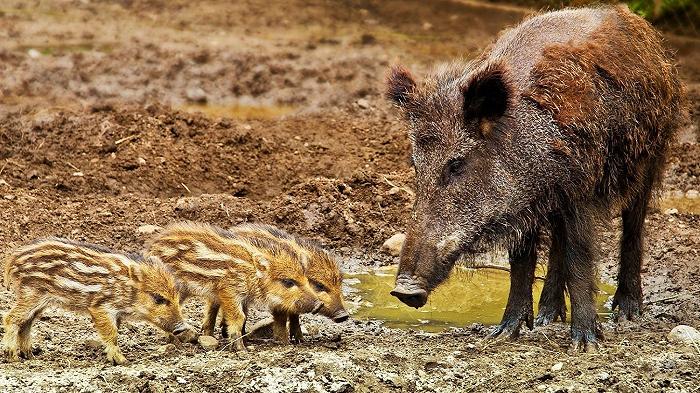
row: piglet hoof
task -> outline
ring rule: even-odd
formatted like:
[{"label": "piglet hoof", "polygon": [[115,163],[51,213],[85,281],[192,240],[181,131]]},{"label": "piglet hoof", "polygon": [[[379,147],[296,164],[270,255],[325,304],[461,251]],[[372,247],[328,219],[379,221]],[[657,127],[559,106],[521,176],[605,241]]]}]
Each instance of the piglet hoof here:
[{"label": "piglet hoof", "polygon": [[26,350],[22,351],[20,353],[21,358],[25,359],[26,360],[31,360],[35,358],[35,357],[31,349]]},{"label": "piglet hoof", "polygon": [[9,362],[16,362],[20,361],[19,351],[14,349],[4,348],[3,352],[5,359]]},{"label": "piglet hoof", "polygon": [[612,309],[617,311],[614,314],[614,320],[618,322],[631,321],[638,319],[641,315],[642,301],[629,295],[627,295],[616,293],[612,305]]},{"label": "piglet hoof", "polygon": [[108,351],[107,355],[108,361],[113,365],[124,365],[128,364],[128,362],[126,358],[119,352],[115,352],[109,353]]}]

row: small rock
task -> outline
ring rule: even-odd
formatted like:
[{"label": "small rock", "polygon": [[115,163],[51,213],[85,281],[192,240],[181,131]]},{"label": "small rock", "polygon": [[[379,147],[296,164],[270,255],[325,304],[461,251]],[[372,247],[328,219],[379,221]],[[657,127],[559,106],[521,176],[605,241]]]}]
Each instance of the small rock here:
[{"label": "small rock", "polygon": [[364,45],[369,45],[377,43],[375,42],[377,41],[375,36],[371,34],[363,34],[361,37],[361,43]]},{"label": "small rock", "polygon": [[696,329],[690,326],[686,325],[678,325],[671,330],[667,337],[669,341],[676,343],[685,344],[700,344],[700,332]]},{"label": "small rock", "polygon": [[84,343],[86,347],[99,350],[103,348],[103,344],[100,340],[92,339],[86,339]]},{"label": "small rock", "polygon": [[185,378],[177,376],[179,377],[176,378],[176,382],[180,384],[186,384],[187,382],[187,380]]},{"label": "small rock", "polygon": [[397,233],[384,242],[381,248],[381,251],[385,252],[393,256],[399,256],[401,252],[403,245],[405,241],[405,234],[401,233]]},{"label": "small rock", "polygon": [[215,338],[211,336],[203,336],[205,335],[198,337],[198,342],[201,347],[206,350],[212,350],[217,348],[218,344],[218,340]]},{"label": "small rock", "polygon": [[185,93],[187,99],[192,102],[199,103],[206,103],[207,99],[206,93],[205,92],[202,88],[196,87],[191,87],[193,88],[188,88]]},{"label": "small rock", "polygon": [[398,193],[402,190],[398,187],[392,187],[388,192],[389,195],[393,195]]},{"label": "small rock", "polygon": [[551,371],[554,372],[559,372],[557,371],[563,370],[562,369],[564,365],[562,362],[558,362],[551,367]]},{"label": "small rock", "polygon": [[433,26],[432,24],[428,22],[424,22],[422,25],[422,29],[428,31],[426,30],[430,30]]},{"label": "small rock", "polygon": [[83,177],[84,175],[84,173],[80,171],[76,171],[78,172],[74,172],[73,171],[72,176],[77,177]]},{"label": "small rock", "polygon": [[174,344],[170,343],[169,344],[163,345],[158,348],[158,353],[161,354],[166,354],[170,353],[175,352],[177,348],[176,347]]},{"label": "small rock", "polygon": [[599,381],[606,381],[610,379],[610,374],[606,372],[601,372],[596,375],[596,379]]},{"label": "small rock", "polygon": [[144,234],[149,235],[157,232],[163,229],[159,226],[147,224],[146,225],[142,225],[137,228],[136,232],[139,234]]},{"label": "small rock", "polygon": [[147,161],[142,157],[140,157],[137,159],[137,163],[141,166],[146,165]]},{"label": "small rock", "polygon": [[34,59],[38,58],[42,56],[41,52],[33,48],[32,48],[27,51],[27,55],[31,58]]},{"label": "small rock", "polygon": [[6,194],[8,195],[4,195],[4,199],[8,200],[12,200],[16,199],[16,196],[11,194]]},{"label": "small rock", "polygon": [[359,107],[363,109],[368,109],[370,106],[368,100],[364,99],[360,99],[356,102]]},{"label": "small rock", "polygon": [[669,215],[674,215],[678,213],[678,209],[674,208],[669,208],[664,211],[664,214]]},{"label": "small rock", "polygon": [[685,193],[685,197],[689,199],[695,199],[699,197],[700,197],[700,193],[698,190],[692,189],[690,190],[689,190]]}]

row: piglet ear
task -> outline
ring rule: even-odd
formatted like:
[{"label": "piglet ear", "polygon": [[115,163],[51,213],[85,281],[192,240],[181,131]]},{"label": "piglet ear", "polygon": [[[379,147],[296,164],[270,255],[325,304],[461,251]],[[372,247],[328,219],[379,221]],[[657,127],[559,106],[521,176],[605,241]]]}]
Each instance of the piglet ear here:
[{"label": "piglet ear", "polygon": [[463,108],[465,120],[493,120],[498,118],[504,114],[508,108],[512,93],[511,92],[510,84],[503,66],[499,64],[488,66],[481,70],[475,72],[469,83],[463,89],[464,106]]},{"label": "piglet ear", "polygon": [[387,88],[386,95],[388,99],[399,106],[403,106],[410,100],[410,96],[416,86],[416,84],[410,72],[404,67],[400,65],[393,65],[391,68],[387,77]]}]

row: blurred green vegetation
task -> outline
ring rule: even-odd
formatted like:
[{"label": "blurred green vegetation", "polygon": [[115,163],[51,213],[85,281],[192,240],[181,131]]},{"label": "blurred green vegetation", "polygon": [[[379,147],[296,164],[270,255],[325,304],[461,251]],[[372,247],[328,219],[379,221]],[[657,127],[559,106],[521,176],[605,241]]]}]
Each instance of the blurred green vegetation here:
[{"label": "blurred green vegetation", "polygon": [[647,19],[660,27],[677,32],[691,34],[698,34],[700,31],[700,0],[626,0],[622,1],[618,0],[486,0],[492,2],[507,3],[523,5],[545,10],[549,10],[558,9],[566,7],[574,7],[599,4],[611,4],[623,2],[627,4],[631,10]]},{"label": "blurred green vegetation", "polygon": [[680,16],[694,13],[697,18],[700,5],[700,0],[631,0],[626,2],[631,10],[644,17],[651,20],[656,20],[670,17],[668,16]]}]

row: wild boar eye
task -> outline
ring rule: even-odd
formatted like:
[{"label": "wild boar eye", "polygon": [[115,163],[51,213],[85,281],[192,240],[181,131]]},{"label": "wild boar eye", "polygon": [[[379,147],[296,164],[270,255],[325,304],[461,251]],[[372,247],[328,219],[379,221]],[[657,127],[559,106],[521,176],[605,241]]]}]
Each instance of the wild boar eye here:
[{"label": "wild boar eye", "polygon": [[451,160],[450,160],[446,166],[445,171],[445,180],[448,181],[453,179],[463,174],[465,170],[466,166],[465,164],[465,160],[460,158],[456,158]]},{"label": "wild boar eye", "polygon": [[168,305],[169,303],[169,301],[165,298],[162,296],[158,294],[153,293],[149,295],[152,297],[152,298],[155,304],[160,305]]},{"label": "wild boar eye", "polygon": [[320,292],[328,292],[328,291],[327,287],[320,283],[316,281],[311,280],[311,284],[312,284],[315,291]]},{"label": "wild boar eye", "polygon": [[297,285],[297,283],[295,280],[291,279],[282,279],[281,282],[286,288],[291,288]]}]

